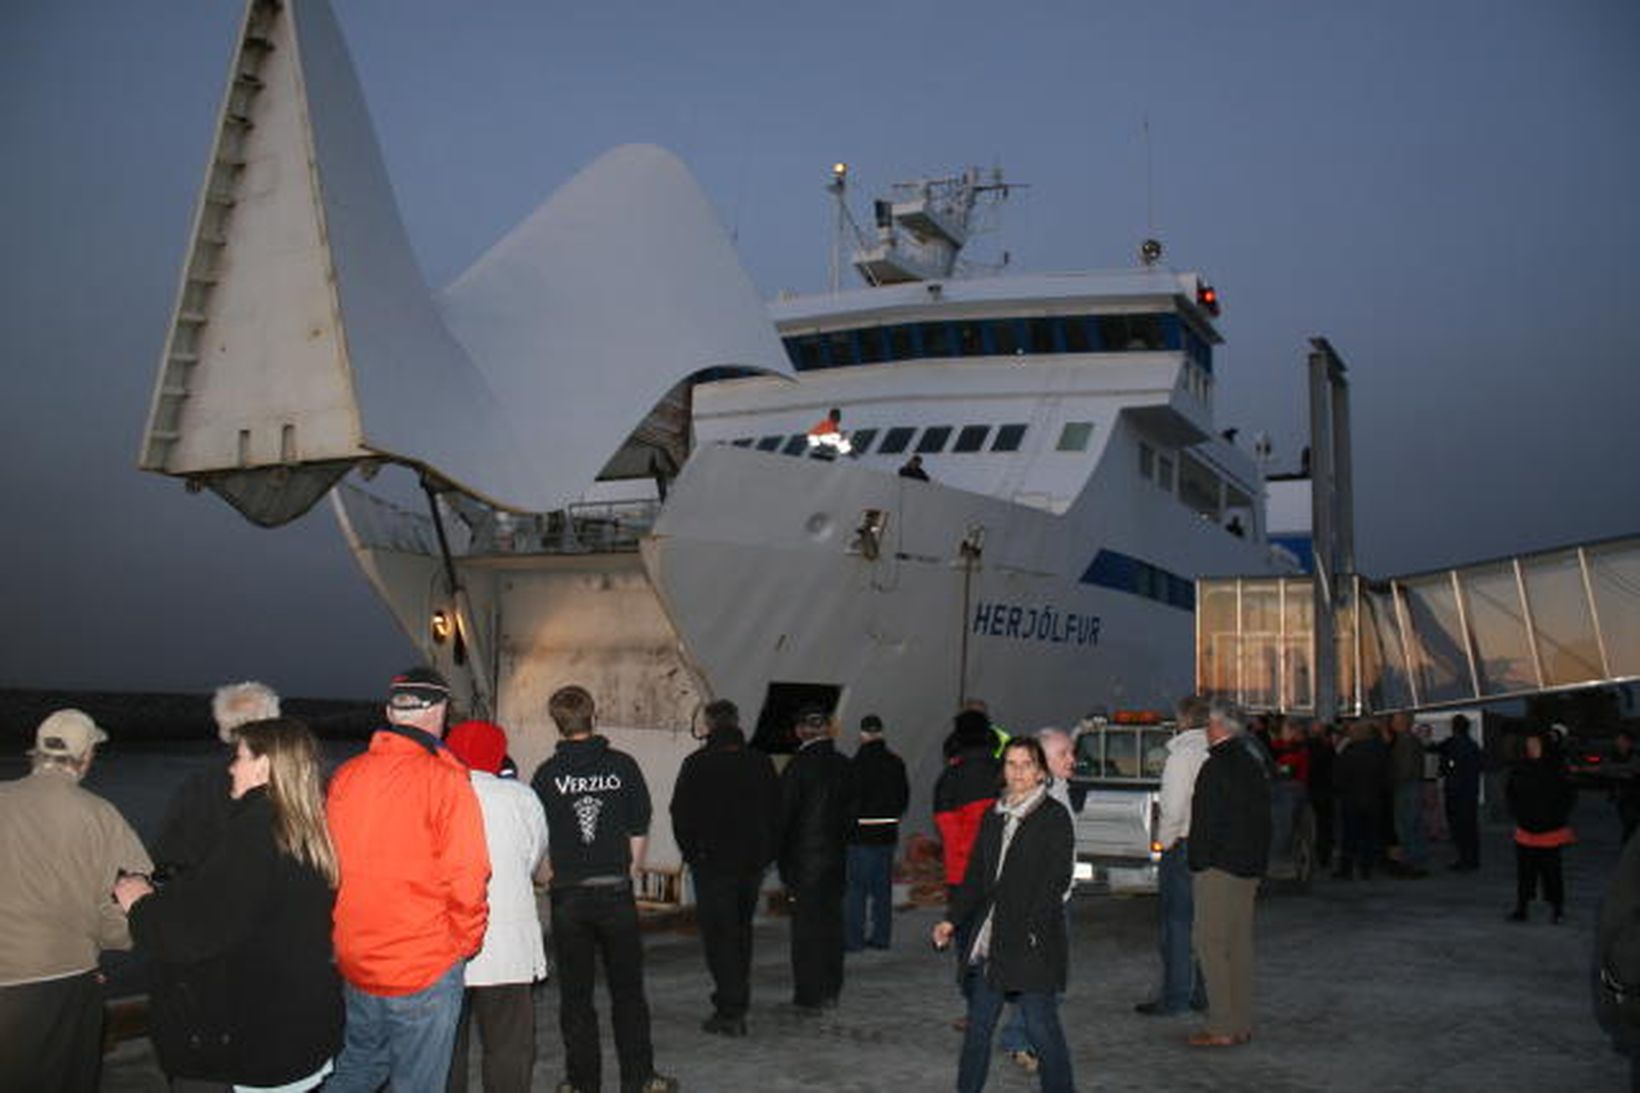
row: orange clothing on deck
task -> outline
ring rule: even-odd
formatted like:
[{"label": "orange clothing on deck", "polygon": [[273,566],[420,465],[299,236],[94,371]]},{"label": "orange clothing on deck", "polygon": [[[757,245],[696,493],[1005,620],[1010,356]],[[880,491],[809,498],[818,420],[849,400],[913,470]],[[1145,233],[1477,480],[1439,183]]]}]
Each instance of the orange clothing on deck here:
[{"label": "orange clothing on deck", "polygon": [[486,886],[490,871],[482,814],[465,766],[443,747],[429,748],[434,738],[410,729],[375,732],[366,753],[344,764],[334,775],[327,799],[327,820],[342,874],[334,914],[334,943],[338,968],[347,981],[363,992],[383,996],[401,996],[424,989],[481,947],[488,916]]}]

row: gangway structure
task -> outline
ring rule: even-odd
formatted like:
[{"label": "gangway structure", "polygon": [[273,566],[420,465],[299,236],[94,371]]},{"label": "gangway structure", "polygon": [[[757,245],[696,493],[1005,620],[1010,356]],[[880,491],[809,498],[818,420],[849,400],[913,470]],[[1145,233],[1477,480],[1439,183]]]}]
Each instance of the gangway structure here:
[{"label": "gangway structure", "polygon": [[1251,710],[1345,717],[1476,704],[1546,692],[1640,680],[1640,535],[1559,548],[1385,580],[1350,575],[1334,583],[1332,638],[1336,708],[1329,704],[1321,678],[1324,652],[1320,647],[1315,577],[1203,579],[1197,583],[1196,683],[1203,694],[1230,699]]}]

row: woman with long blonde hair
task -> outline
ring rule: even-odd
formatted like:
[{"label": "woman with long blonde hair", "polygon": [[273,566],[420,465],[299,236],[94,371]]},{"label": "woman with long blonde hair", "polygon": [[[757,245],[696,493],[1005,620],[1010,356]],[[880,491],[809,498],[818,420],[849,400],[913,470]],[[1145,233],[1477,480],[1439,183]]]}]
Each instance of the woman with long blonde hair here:
[{"label": "woman with long blonde hair", "polygon": [[155,960],[150,1003],[151,1035],[162,1065],[176,1085],[193,1091],[236,1086],[310,1089],[324,1081],[341,1041],[343,1010],[340,981],[333,965],[330,936],[337,868],[324,819],[322,773],[316,741],[304,722],[289,718],[252,722],[237,729],[236,751],[230,767],[232,803],[229,822],[220,842],[199,867],[156,890],[145,877],[121,877],[114,896],[128,915],[135,946]]}]

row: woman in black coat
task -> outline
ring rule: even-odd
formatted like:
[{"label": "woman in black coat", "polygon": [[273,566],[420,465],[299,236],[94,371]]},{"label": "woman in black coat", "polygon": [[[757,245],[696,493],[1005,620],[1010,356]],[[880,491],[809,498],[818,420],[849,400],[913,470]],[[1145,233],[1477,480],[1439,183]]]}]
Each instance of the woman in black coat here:
[{"label": "woman in black coat", "polygon": [[969,949],[959,957],[976,968],[956,1087],[964,1093],[983,1089],[990,1066],[993,1031],[1004,1002],[1016,1002],[1024,1018],[1027,1034],[1038,1055],[1041,1089],[1061,1093],[1075,1088],[1071,1060],[1058,1015],[1058,1000],[1066,985],[1067,921],[1063,899],[1071,881],[1074,838],[1069,813],[1046,793],[1047,769],[1040,742],[1030,737],[1010,739],[1003,752],[1004,793],[983,819],[963,881],[952,895],[946,918],[933,928],[934,946],[944,949],[961,927]]},{"label": "woman in black coat", "polygon": [[1508,805],[1517,825],[1514,834],[1517,868],[1517,898],[1514,910],[1507,916],[1510,921],[1526,921],[1528,907],[1541,877],[1544,896],[1551,905],[1553,923],[1562,922],[1564,911],[1564,889],[1561,856],[1562,848],[1576,840],[1567,822],[1576,800],[1576,791],[1569,780],[1559,755],[1548,750],[1543,736],[1534,732],[1525,738],[1525,758],[1512,769],[1506,787]]},{"label": "woman in black coat", "polygon": [[286,719],[255,722],[240,727],[233,761],[230,818],[221,840],[198,867],[156,891],[144,877],[121,877],[113,894],[129,917],[134,944],[154,961],[149,1028],[164,1071],[193,1090],[238,1085],[308,1089],[322,1082],[340,1045],[344,1013],[340,982],[332,960],[331,930],[336,864],[324,820],[321,773],[315,741],[303,722]]}]

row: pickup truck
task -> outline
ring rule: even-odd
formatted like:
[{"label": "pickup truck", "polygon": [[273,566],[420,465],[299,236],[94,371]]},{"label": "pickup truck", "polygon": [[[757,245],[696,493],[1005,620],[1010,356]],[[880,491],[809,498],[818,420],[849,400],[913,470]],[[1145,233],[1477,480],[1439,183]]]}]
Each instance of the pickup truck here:
[{"label": "pickup truck", "polygon": [[[1155,840],[1160,814],[1160,781],[1167,754],[1167,743],[1177,728],[1172,722],[1139,725],[1106,723],[1096,720],[1077,734],[1075,745],[1076,766],[1070,781],[1077,859],[1074,876],[1078,891],[1155,892],[1162,848]],[[1289,882],[1300,890],[1307,888],[1314,868],[1315,819],[1301,784],[1279,779],[1272,787],[1273,841],[1267,879]]]}]

